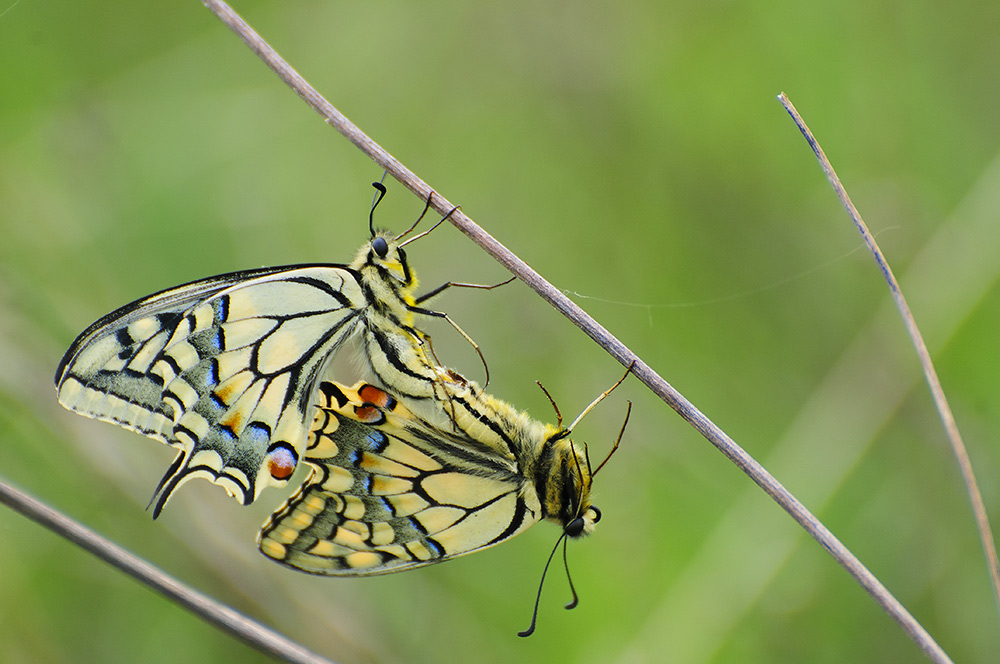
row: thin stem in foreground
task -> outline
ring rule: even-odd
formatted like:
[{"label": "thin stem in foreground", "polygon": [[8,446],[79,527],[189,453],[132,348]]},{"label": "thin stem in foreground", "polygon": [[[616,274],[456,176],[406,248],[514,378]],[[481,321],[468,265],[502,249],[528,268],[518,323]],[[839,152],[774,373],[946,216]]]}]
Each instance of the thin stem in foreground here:
[{"label": "thin stem in foreground", "polygon": [[[834,557],[899,625],[933,662],[952,661],[927,632],[856,557],[764,468],[650,367],[578,306],[459,210],[450,216],[451,222],[491,256],[524,282],[589,336],[624,366],[632,365],[634,374],[764,490]],[[330,124],[416,195],[425,199],[433,192],[429,186],[361,131],[313,88],[222,0],[202,0],[204,4],[228,26],[289,86]],[[442,216],[456,207],[436,192],[432,205]]]},{"label": "thin stem in foreground", "polygon": [[71,541],[103,561],[115,567],[208,622],[270,656],[295,664],[333,664],[330,660],[323,658],[284,636],[217,601],[177,581],[160,570],[73,520],[3,482],[0,482],[0,502]]}]

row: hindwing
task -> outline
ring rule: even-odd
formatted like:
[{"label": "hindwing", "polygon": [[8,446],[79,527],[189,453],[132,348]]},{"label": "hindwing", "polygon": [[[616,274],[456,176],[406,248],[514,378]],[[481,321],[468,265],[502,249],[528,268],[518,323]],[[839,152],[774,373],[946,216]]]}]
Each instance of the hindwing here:
[{"label": "hindwing", "polygon": [[329,381],[320,385],[320,400],[304,457],[312,470],[297,492],[267,520],[257,540],[262,553],[292,568],[316,574],[353,576],[385,574],[439,562],[497,544],[525,530],[543,516],[536,494],[515,459],[500,447],[475,439],[456,427],[434,427],[385,392],[363,382],[349,388]]}]

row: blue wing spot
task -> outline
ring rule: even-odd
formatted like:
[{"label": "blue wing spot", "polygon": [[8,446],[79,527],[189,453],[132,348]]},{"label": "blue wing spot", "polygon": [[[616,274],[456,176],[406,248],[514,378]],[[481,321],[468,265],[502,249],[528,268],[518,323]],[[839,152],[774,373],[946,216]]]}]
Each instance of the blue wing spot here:
[{"label": "blue wing spot", "polygon": [[221,353],[225,347],[225,338],[223,329],[220,327],[215,329],[215,333],[213,336],[213,349],[217,352]]},{"label": "blue wing spot", "polygon": [[371,496],[369,505],[366,509],[366,517],[375,514],[379,514],[383,511],[394,516],[396,516],[395,508],[385,498],[376,496]]},{"label": "blue wing spot", "polygon": [[216,322],[223,322],[227,320],[229,316],[229,295],[222,295],[212,302],[213,306]]},{"label": "blue wing spot", "polygon": [[213,357],[221,353],[224,349],[225,340],[221,328],[216,328],[199,332],[190,336],[188,341],[195,349],[200,359]]},{"label": "blue wing spot", "polygon": [[[406,518],[406,520],[415,530],[423,535],[429,534],[425,527],[416,519],[411,516]],[[440,545],[435,544],[440,550]],[[428,543],[432,540],[428,540],[427,539]]]},{"label": "blue wing spot", "polygon": [[269,426],[263,423],[257,422],[252,422],[245,427],[241,437],[244,441],[255,447],[266,448],[270,442],[271,430]]},{"label": "blue wing spot", "polygon": [[432,551],[437,555],[434,557],[443,557],[446,553],[446,552],[443,546],[433,538],[428,537],[423,540],[424,544]]},{"label": "blue wing spot", "polygon": [[227,426],[218,426],[212,427],[223,437],[231,444],[234,444],[238,442],[238,439],[234,432]]},{"label": "blue wing spot", "polygon": [[367,432],[364,441],[365,447],[369,450],[376,453],[380,453],[384,451],[388,445],[388,437],[380,431],[372,430]]}]

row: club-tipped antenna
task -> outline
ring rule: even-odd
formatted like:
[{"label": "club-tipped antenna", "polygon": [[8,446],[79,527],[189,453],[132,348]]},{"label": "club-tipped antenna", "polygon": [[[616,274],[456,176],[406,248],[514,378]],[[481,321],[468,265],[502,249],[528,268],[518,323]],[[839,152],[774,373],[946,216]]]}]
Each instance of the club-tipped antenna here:
[{"label": "club-tipped antenna", "polygon": [[572,595],[572,600],[564,606],[565,609],[570,610],[574,609],[579,603],[579,598],[572,580],[568,563],[567,547],[568,543],[568,539],[563,536],[563,553],[564,567],[567,579]]},{"label": "club-tipped antenna", "polygon": [[[372,183],[372,185],[377,191],[374,197],[369,216],[371,237],[375,237],[374,218],[373,220],[375,209],[385,196],[387,191],[385,186],[380,181]],[[382,178],[384,181],[385,175],[385,171]]]},{"label": "club-tipped antenna", "polygon": [[560,543],[567,537],[565,531],[557,541],[545,565],[537,593],[530,625],[526,630],[517,633],[519,637],[526,637],[532,635],[535,630],[541,594],[547,572]]}]

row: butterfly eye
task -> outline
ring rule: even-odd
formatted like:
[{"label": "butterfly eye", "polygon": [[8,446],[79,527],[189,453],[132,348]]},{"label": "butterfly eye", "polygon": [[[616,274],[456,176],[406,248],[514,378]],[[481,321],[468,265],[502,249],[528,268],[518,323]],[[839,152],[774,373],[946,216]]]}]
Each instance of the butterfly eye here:
[{"label": "butterfly eye", "polygon": [[387,243],[385,239],[381,237],[377,237],[373,239],[371,244],[372,248],[375,252],[380,258],[385,258],[388,252],[389,248]]},{"label": "butterfly eye", "polygon": [[585,527],[585,523],[583,517],[576,517],[564,527],[564,532],[571,537],[577,537],[581,535]]}]

